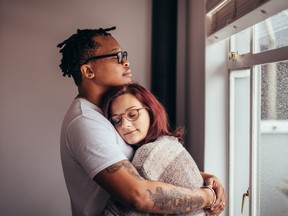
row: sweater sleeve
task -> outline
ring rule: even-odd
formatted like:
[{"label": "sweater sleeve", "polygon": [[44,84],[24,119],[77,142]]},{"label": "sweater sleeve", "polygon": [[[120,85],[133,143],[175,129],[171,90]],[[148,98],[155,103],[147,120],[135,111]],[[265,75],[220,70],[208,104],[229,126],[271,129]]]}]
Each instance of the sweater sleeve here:
[{"label": "sweater sleeve", "polygon": [[[132,163],[144,179],[164,182],[179,186],[187,187],[193,189],[203,187],[203,180],[199,170],[194,160],[185,148],[178,141],[175,137],[163,136],[153,142],[145,144],[138,148],[133,158]],[[135,216],[146,215],[152,215],[134,211],[132,209],[128,209],[115,201],[111,201],[106,209],[105,214],[110,216],[115,215]],[[204,209],[199,210],[184,214],[176,214],[179,215],[196,216],[205,215]],[[152,214],[157,215],[159,214]]]}]

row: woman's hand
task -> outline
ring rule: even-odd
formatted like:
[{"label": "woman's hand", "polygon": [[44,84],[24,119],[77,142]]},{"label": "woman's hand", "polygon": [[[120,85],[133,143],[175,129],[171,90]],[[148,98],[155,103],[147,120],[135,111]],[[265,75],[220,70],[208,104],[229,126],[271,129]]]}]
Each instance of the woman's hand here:
[{"label": "woman's hand", "polygon": [[225,208],[225,207],[227,200],[227,195],[220,181],[216,176],[205,173],[201,173],[205,183],[205,187],[206,186],[212,187],[216,194],[216,201],[214,205],[209,209],[205,212],[209,215],[219,215]]}]

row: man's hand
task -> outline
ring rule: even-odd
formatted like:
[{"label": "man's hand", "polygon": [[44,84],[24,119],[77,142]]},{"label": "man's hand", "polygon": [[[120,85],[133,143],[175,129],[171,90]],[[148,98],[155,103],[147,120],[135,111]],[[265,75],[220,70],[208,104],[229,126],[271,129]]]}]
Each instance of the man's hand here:
[{"label": "man's hand", "polygon": [[208,186],[212,187],[216,194],[216,201],[214,205],[209,209],[205,212],[209,215],[218,215],[224,210],[227,200],[227,195],[220,181],[216,176],[205,173],[201,173],[202,176],[204,180],[206,186]]}]

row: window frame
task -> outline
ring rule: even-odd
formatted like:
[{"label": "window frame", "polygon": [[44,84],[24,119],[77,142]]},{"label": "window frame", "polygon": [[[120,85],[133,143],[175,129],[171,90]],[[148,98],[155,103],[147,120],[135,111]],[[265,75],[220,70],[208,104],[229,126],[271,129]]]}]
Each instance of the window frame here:
[{"label": "window frame", "polygon": [[[258,96],[259,92],[261,92],[261,85],[259,75],[255,69],[257,65],[266,64],[276,62],[287,61],[288,59],[287,52],[288,54],[288,46],[267,51],[259,53],[254,53],[254,43],[255,27],[254,25],[250,27],[250,52],[245,54],[239,55],[230,52],[234,51],[234,38],[232,35],[229,39],[229,54],[227,60],[227,64],[228,74],[230,75],[231,71],[234,71],[248,69],[250,70],[250,141],[249,145],[250,149],[250,168],[249,191],[249,214],[254,216],[258,215],[259,205],[258,201],[259,197],[258,191],[260,189],[256,187],[259,181],[258,176],[259,176],[258,171],[258,156],[260,136],[260,126],[261,119],[260,115],[261,111],[261,100]],[[233,177],[230,176],[234,173],[229,173],[229,184],[231,189],[230,181]],[[231,160],[229,151],[229,161]],[[230,145],[231,138],[229,141],[229,147]],[[229,93],[231,90],[229,86]],[[230,215],[231,214],[231,210],[229,210]],[[229,100],[229,105],[231,102]],[[230,134],[230,130],[228,133]]]}]

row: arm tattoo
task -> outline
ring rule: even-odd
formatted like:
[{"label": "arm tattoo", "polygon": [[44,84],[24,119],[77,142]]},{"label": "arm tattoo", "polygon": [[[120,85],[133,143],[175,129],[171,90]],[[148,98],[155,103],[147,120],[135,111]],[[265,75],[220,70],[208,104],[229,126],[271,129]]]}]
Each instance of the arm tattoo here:
[{"label": "arm tattoo", "polygon": [[197,195],[193,197],[188,197],[184,194],[179,191],[175,188],[170,191],[164,191],[162,187],[157,187],[155,193],[153,194],[151,190],[147,190],[149,194],[150,199],[154,202],[154,207],[156,207],[162,210],[174,211],[172,212],[175,213],[179,213],[183,212],[196,210],[200,209],[203,204],[203,199],[202,197]]},{"label": "arm tattoo", "polygon": [[143,179],[135,170],[130,162],[126,161],[122,161],[116,164],[111,165],[110,167],[106,168],[106,171],[109,173],[115,173],[122,168],[126,169],[128,172],[130,174],[140,180],[144,180]]}]

